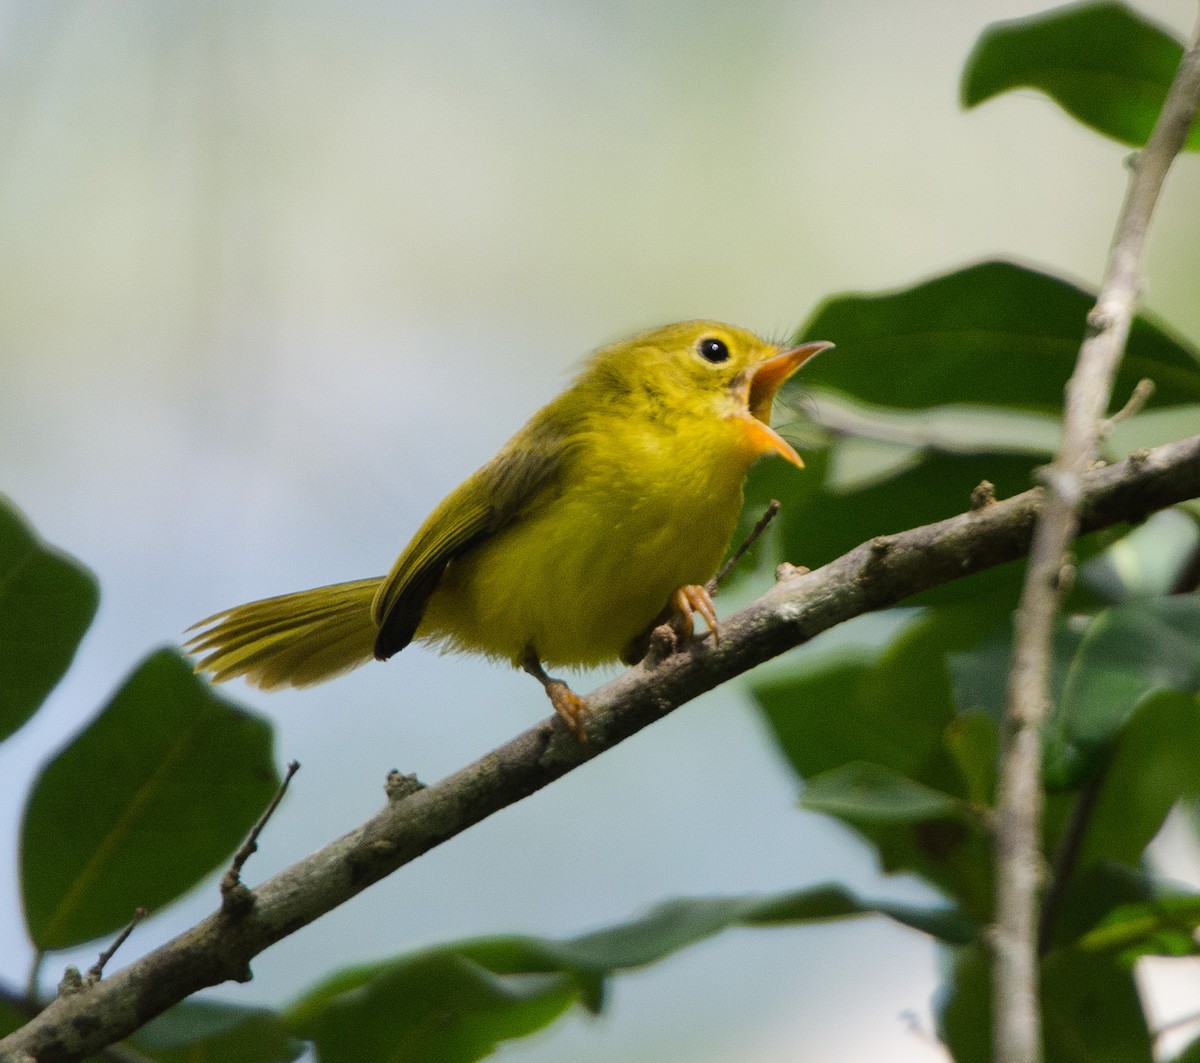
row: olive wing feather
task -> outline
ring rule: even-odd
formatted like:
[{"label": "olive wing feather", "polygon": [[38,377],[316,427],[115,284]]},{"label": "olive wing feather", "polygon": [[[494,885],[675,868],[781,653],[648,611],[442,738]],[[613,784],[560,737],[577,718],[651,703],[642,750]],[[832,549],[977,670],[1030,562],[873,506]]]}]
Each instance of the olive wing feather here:
[{"label": "olive wing feather", "polygon": [[495,457],[452,492],[426,520],[380,586],[371,609],[378,628],[374,651],[376,659],[386,660],[410,643],[419,627],[430,595],[434,592],[447,565],[485,539],[519,520],[535,497],[541,498],[560,481],[568,448],[566,437],[549,407],[510,441]]}]

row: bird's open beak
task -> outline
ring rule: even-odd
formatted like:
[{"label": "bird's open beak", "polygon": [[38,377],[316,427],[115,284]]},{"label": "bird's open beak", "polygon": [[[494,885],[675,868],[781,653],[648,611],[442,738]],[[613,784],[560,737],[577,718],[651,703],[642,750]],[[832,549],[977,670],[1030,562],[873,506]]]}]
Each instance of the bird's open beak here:
[{"label": "bird's open beak", "polygon": [[804,362],[822,351],[835,346],[829,342],[819,341],[806,344],[784,351],[761,363],[752,370],[747,390],[747,429],[754,443],[763,454],[775,452],[798,467],[803,467],[804,463],[792,446],[770,427],[773,400],[779,388]]}]

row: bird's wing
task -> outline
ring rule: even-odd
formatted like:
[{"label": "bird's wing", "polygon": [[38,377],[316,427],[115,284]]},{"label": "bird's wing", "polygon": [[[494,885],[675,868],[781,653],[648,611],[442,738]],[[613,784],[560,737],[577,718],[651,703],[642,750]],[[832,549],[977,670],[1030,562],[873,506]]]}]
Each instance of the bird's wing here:
[{"label": "bird's wing", "polygon": [[532,500],[554,486],[560,478],[567,450],[566,436],[546,417],[541,422],[528,425],[493,459],[454,490],[425,521],[380,586],[371,608],[378,628],[374,651],[377,659],[386,660],[409,644],[417,631],[427,603],[449,562],[518,519]]}]

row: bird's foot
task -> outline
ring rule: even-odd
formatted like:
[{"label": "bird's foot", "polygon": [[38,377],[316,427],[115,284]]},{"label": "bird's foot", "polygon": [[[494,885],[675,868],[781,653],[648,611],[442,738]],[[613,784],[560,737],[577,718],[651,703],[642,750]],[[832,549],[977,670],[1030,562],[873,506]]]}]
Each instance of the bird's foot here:
[{"label": "bird's foot", "polygon": [[694,615],[699,614],[712,636],[714,646],[719,644],[718,623],[711,594],[704,585],[685,585],[676,590],[672,596],[669,604],[670,616],[667,622],[672,627],[681,643],[689,640],[694,635]]},{"label": "bird's foot", "polygon": [[580,743],[587,743],[588,739],[586,725],[589,713],[585,700],[570,689],[566,682],[559,680],[552,680],[544,686],[554,709]]},{"label": "bird's foot", "polygon": [[589,713],[585,699],[573,692],[565,681],[548,676],[535,652],[529,648],[521,662],[523,669],[541,683],[556,713],[580,743],[586,743],[588,739],[586,725]]},{"label": "bird's foot", "polygon": [[707,587],[699,585],[686,585],[676,590],[651,627],[630,642],[621,655],[622,661],[629,665],[641,663],[645,668],[653,668],[694,636],[694,615],[699,614],[713,637],[714,646],[719,640],[716,616],[711,594]]}]

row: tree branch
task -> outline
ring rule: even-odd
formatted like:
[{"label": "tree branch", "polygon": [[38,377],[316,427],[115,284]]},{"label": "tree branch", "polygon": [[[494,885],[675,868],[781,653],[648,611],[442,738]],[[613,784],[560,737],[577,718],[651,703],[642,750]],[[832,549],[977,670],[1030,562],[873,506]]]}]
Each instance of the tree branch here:
[{"label": "tree branch", "polygon": [[1069,582],[1068,548],[1077,531],[1083,478],[1097,450],[1115,374],[1128,336],[1140,292],[1140,267],[1147,230],[1164,178],[1184,142],[1200,105],[1200,32],[1180,66],[1149,141],[1136,160],[1098,300],[1087,321],[1087,334],[1066,391],[1063,434],[1058,454],[1044,477],[1048,493],[1034,532],[1026,578],[1016,618],[1000,770],[996,834],[996,906],[993,933],[993,1058],[999,1063],[1036,1063],[1042,1058],[1037,973],[1038,893],[1043,874],[1040,839],[1043,798],[1041,778],[1042,730],[1048,707],[1052,631],[1065,587]]},{"label": "tree branch", "polygon": [[[581,746],[554,716],[452,775],[426,788],[393,788],[394,797],[372,820],[250,890],[247,905],[218,911],[166,944],[99,982],[59,996],[29,1024],[0,1041],[0,1062],[68,1063],[134,1033],[144,1023],[200,989],[229,980],[246,980],[251,958],[439,844],[495,812],[531,794],[702,693],[852,617],[893,604],[913,594],[1025,555],[1044,493],[1038,488],[937,523],[869,541],[811,574],[781,565],[781,578],[767,593],[722,623],[720,645],[701,637],[653,666],[636,665],[589,696],[591,742]],[[1200,495],[1200,435],[1086,473],[1081,482],[1080,528],[1085,531],[1144,518],[1148,513]]]}]

